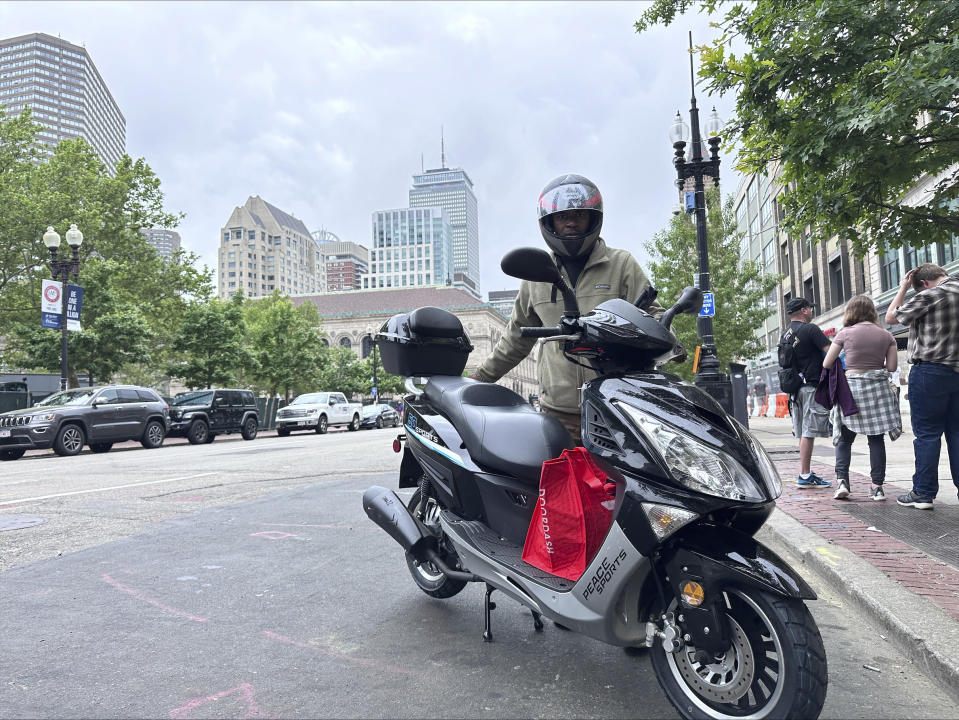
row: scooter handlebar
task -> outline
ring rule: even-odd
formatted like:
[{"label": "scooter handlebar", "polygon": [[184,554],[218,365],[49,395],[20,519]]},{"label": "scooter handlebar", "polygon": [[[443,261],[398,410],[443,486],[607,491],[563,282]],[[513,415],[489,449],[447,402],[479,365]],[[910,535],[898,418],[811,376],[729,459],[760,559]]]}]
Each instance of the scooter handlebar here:
[{"label": "scooter handlebar", "polygon": [[551,337],[565,334],[565,331],[557,327],[520,327],[520,333],[521,337],[529,337],[540,338]]}]

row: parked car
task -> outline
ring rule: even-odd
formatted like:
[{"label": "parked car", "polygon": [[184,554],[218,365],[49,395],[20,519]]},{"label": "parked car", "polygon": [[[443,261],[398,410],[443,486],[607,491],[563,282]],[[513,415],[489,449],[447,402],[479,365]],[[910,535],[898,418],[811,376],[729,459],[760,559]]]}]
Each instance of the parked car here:
[{"label": "parked car", "polygon": [[365,429],[376,428],[381,428],[389,426],[396,427],[400,424],[399,416],[395,409],[387,404],[370,404],[362,407],[360,427]]},{"label": "parked car", "polygon": [[172,401],[170,412],[170,436],[185,436],[191,444],[211,443],[218,434],[240,433],[244,440],[252,440],[257,436],[259,423],[258,411],[254,394],[250,390],[232,389],[209,389],[178,394]]},{"label": "parked car", "polygon": [[119,385],[67,389],[48,396],[32,407],[0,414],[0,460],[14,460],[20,458],[27,450],[52,448],[57,455],[66,456],[78,454],[86,443],[94,453],[108,452],[114,443],[138,439],[145,448],[159,448],[166,437],[168,425],[168,410],[166,404],[155,391],[143,387]]},{"label": "parked car", "polygon": [[290,404],[278,410],[276,417],[276,431],[279,436],[288,436],[292,430],[313,430],[319,434],[325,434],[329,426],[347,426],[350,431],[359,430],[361,404],[348,402],[342,392],[320,392],[299,395]]}]

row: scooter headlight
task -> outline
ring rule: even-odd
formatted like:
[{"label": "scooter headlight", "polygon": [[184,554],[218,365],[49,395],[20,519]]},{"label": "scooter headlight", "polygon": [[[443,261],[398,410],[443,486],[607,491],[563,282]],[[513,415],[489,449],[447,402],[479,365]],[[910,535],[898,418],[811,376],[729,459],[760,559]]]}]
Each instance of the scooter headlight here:
[{"label": "scooter headlight", "polygon": [[616,405],[625,412],[634,425],[660,454],[673,478],[682,485],[692,490],[737,501],[762,502],[765,497],[747,470],[733,457],[720,449],[707,445],[684,433],[677,428],[645,415],[641,410],[621,402]]},{"label": "scooter headlight", "polygon": [[744,435],[747,439],[753,454],[762,473],[765,484],[773,499],[780,497],[782,493],[782,480],[772,460],[763,446],[748,431],[744,431]]}]

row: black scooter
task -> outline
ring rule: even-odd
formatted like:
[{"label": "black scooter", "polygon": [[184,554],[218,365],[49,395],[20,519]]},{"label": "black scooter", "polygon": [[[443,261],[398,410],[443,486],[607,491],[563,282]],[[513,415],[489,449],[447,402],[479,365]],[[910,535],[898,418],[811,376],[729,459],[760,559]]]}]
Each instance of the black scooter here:
[{"label": "black scooter", "polygon": [[[570,434],[553,418],[537,411],[508,388],[460,377],[471,347],[459,320],[449,312],[427,307],[390,318],[376,338],[387,371],[409,377],[404,433],[393,442],[403,453],[398,487],[416,489],[406,506],[392,490],[372,486],[363,497],[364,511],[403,547],[414,582],[432,598],[450,598],[471,582],[486,583],[486,640],[492,640],[490,595],[495,589],[530,608],[537,631],[546,617],[570,629],[616,646],[648,646],[659,685],[682,716],[689,718],[817,718],[824,704],[828,668],[820,632],[804,603],[816,594],[783,560],[752,538],[771,512],[783,486],[770,458],[748,431],[699,388],[657,368],[676,352],[669,326],[676,313],[698,313],[702,292],[690,286],[659,321],[628,300],[610,300],[581,317],[574,295],[545,251],[522,247],[503,257],[502,268],[509,276],[553,284],[563,296],[564,316],[557,328],[522,328],[523,335],[562,343],[570,361],[587,364],[600,374],[582,388],[582,444],[615,487],[614,520],[601,546],[577,580],[566,580],[523,562],[523,544],[536,505],[541,465],[571,446]],[[637,302],[641,307],[652,298],[648,293]],[[413,378],[429,378],[422,389]]]}]

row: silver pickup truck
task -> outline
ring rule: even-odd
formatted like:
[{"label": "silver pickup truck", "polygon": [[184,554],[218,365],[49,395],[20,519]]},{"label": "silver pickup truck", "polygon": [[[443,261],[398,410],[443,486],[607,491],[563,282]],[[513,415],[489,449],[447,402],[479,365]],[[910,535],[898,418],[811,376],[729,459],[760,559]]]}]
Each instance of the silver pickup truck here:
[{"label": "silver pickup truck", "polygon": [[288,405],[278,410],[276,417],[276,431],[279,436],[286,436],[295,430],[310,430],[323,435],[330,426],[347,426],[352,432],[360,428],[361,403],[349,403],[343,393],[335,392],[319,392],[299,395]]}]

